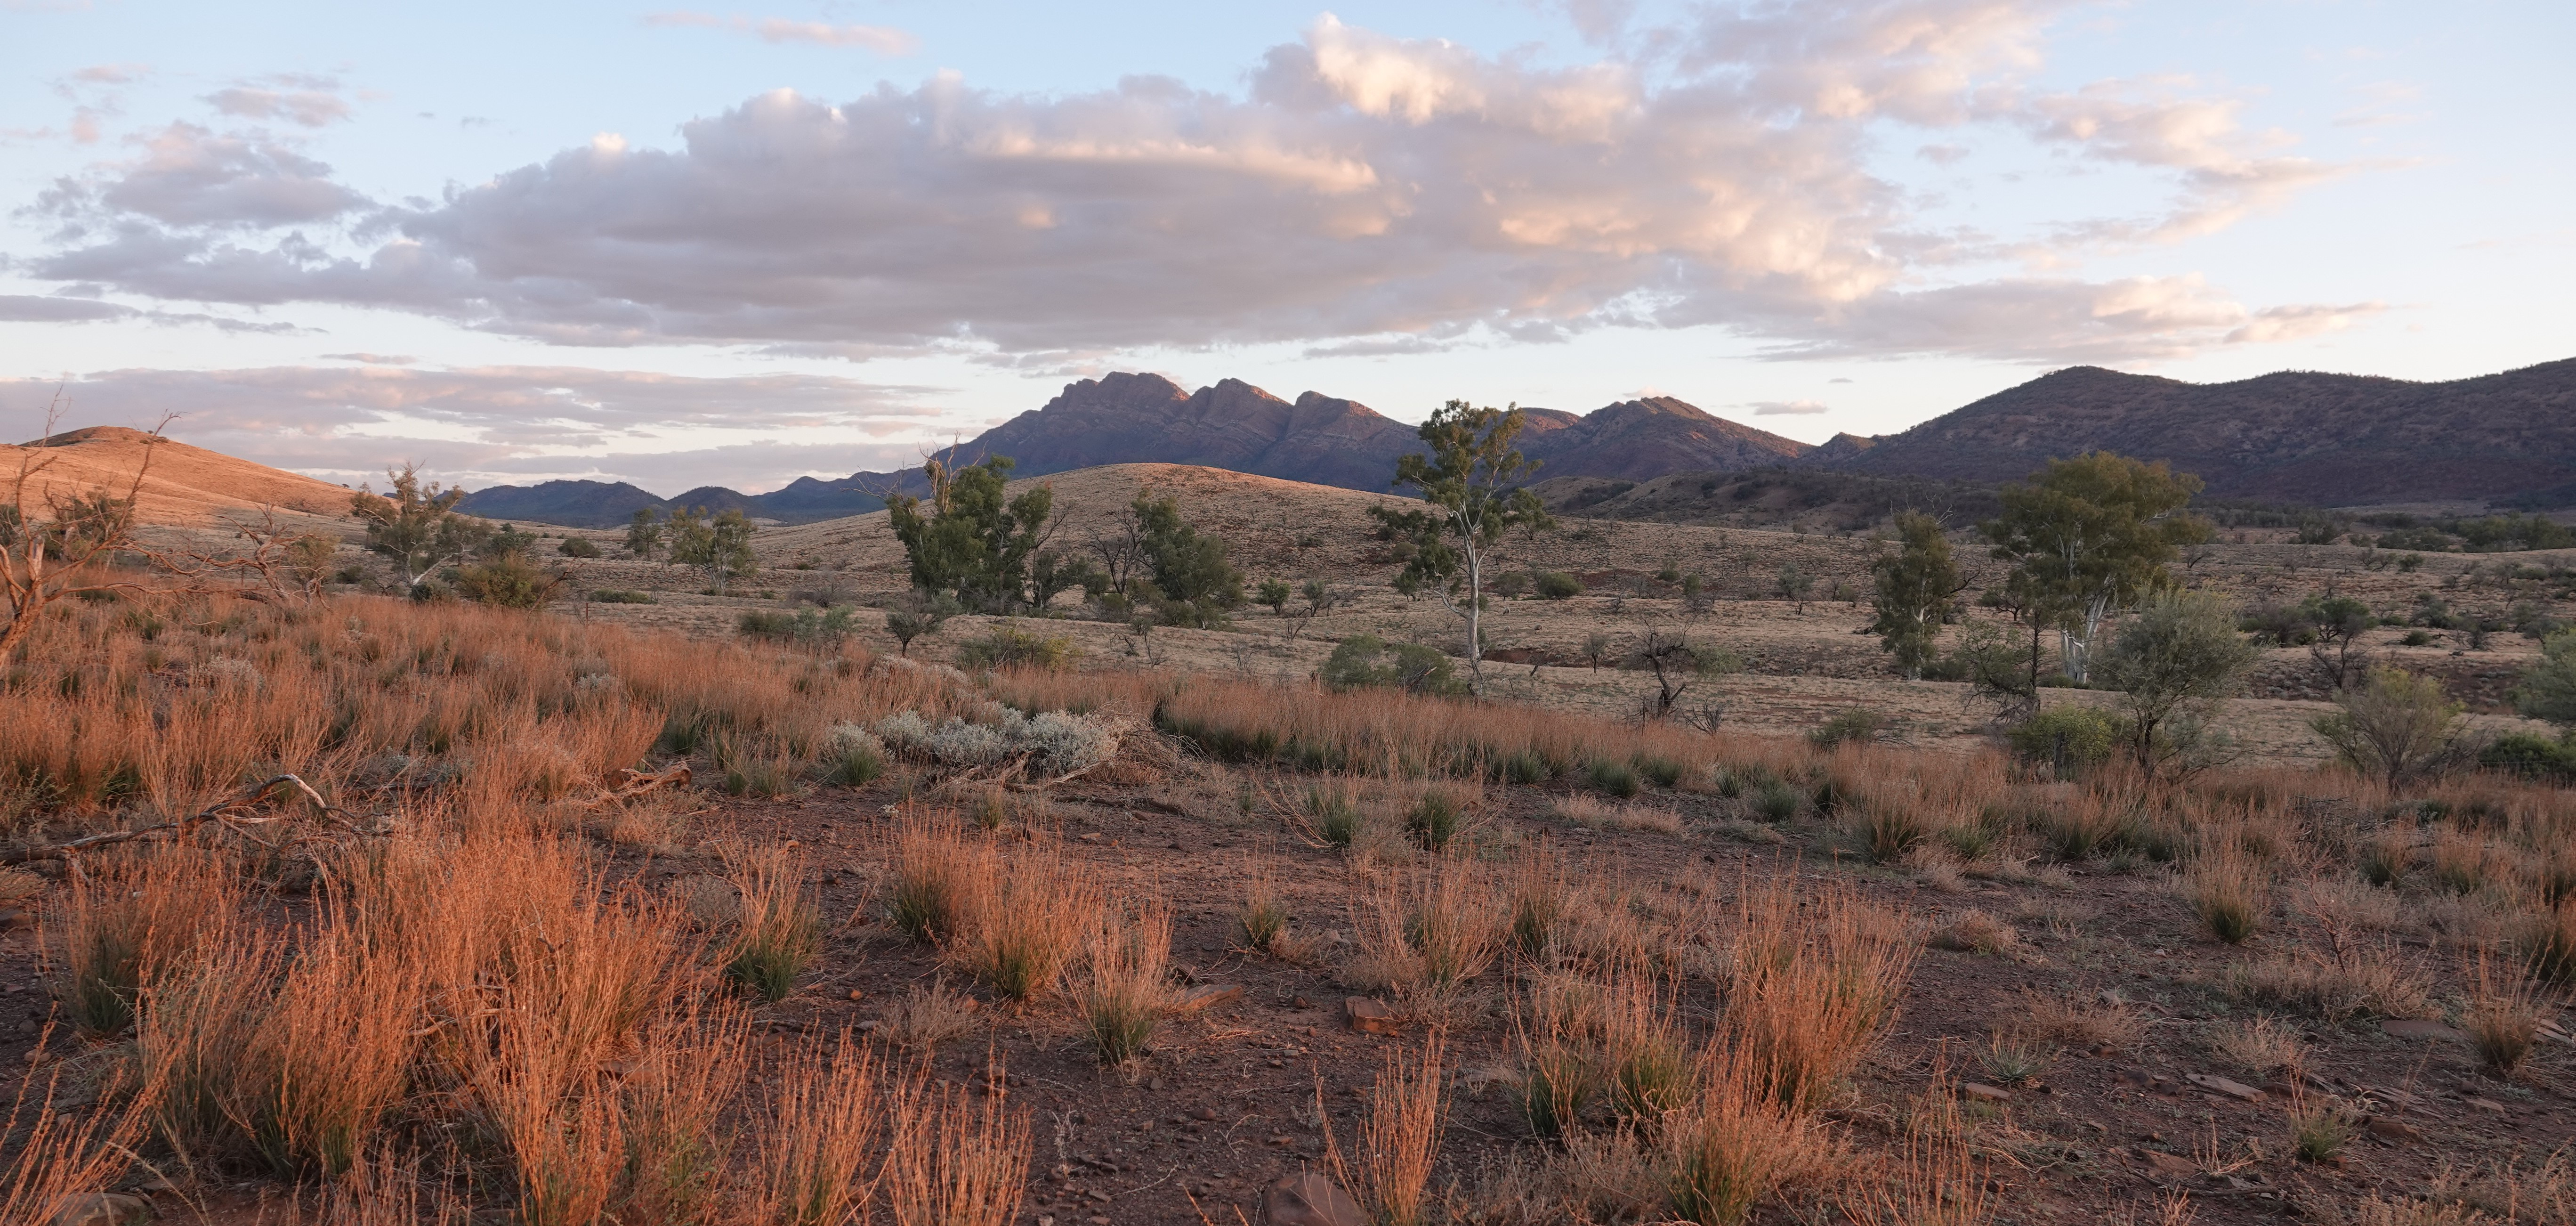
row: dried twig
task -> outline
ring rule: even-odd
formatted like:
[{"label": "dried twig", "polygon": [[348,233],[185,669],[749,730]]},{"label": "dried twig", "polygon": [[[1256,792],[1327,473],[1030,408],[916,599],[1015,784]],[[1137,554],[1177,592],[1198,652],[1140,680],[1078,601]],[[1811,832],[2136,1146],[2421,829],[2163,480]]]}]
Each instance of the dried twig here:
[{"label": "dried twig", "polygon": [[387,815],[359,815],[330,804],[297,774],[281,774],[190,816],[127,830],[106,832],[47,846],[15,848],[0,852],[0,864],[13,865],[42,860],[71,858],[91,849],[159,835],[183,833],[211,821],[237,830],[240,826],[266,824],[279,818],[255,818],[237,811],[268,797],[283,785],[290,785],[324,814],[355,822],[380,820]]}]

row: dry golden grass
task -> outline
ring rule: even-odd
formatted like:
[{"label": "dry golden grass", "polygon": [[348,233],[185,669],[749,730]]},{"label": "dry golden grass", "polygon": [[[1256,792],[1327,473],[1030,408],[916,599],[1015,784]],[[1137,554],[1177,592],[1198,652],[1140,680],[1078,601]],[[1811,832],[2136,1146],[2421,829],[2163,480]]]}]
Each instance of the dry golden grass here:
[{"label": "dry golden grass", "polygon": [[1430,1184],[1447,1117],[1443,1034],[1436,1028],[1416,1057],[1400,1048],[1388,1051],[1386,1066],[1377,1078],[1355,1136],[1355,1151],[1346,1155],[1329,1129],[1329,1116],[1319,1099],[1318,1116],[1327,1123],[1327,1163],[1380,1226],[1426,1226],[1440,1216]]},{"label": "dry golden grass", "polygon": [[1032,1140],[1024,1114],[1006,1110],[996,1093],[972,1094],[963,1087],[935,1086],[916,1077],[899,1088],[886,1108],[893,1130],[881,1183],[883,1204],[895,1226],[1005,1226],[1012,1221],[1023,1195]]},{"label": "dry golden grass", "polygon": [[877,1188],[879,1138],[886,1126],[885,1086],[873,1055],[843,1031],[828,1048],[818,1039],[801,1044],[772,1072],[760,1124],[760,1143],[749,1212],[755,1226],[834,1226],[854,1219],[870,1203]]},{"label": "dry golden grass", "polygon": [[2477,962],[2468,1007],[2462,1014],[2462,1029],[2468,1034],[2472,1048],[2488,1071],[2500,1077],[2511,1077],[2529,1055],[2538,1038],[2538,1030],[2543,1017],[2541,1006],[2528,984],[2510,975],[2499,975],[2487,957],[2482,955]]},{"label": "dry golden grass", "polygon": [[1097,923],[1101,899],[1081,868],[1066,858],[1059,844],[1040,841],[1004,858],[998,876],[967,878],[971,890],[960,899],[957,936],[941,944],[942,959],[1004,998],[1027,1001],[1053,992],[1086,937]]},{"label": "dry golden grass", "polygon": [[1803,1109],[1778,1094],[1775,1070],[1763,1058],[1741,1049],[1721,1048],[1710,1054],[1700,1078],[1703,1088],[1689,1109],[1669,1121],[1664,1131],[1664,1157],[1673,1210],[1681,1219],[1703,1226],[1735,1226],[1789,1180],[1826,1162],[1829,1148]]},{"label": "dry golden grass", "polygon": [[1146,1051],[1171,1000],[1166,978],[1170,967],[1171,913],[1167,904],[1148,901],[1129,914],[1121,914],[1097,925],[1087,939],[1084,972],[1074,1000],[1100,1062],[1113,1067],[1127,1064]]},{"label": "dry golden grass", "polygon": [[1787,885],[1745,883],[1737,947],[1723,1027],[1725,1040],[1740,1051],[1745,1075],[1756,1077],[1763,1092],[1790,1108],[1803,1111],[1820,1105],[1874,1046],[1893,1016],[1912,969],[1914,949],[1902,919],[1868,904],[1843,887],[1810,899],[1802,916],[1799,897]]},{"label": "dry golden grass", "polygon": [[2247,1019],[2213,1023],[2204,1038],[2211,1051],[2241,1071],[2262,1075],[2286,1072],[2294,1076],[2306,1063],[2309,1047],[2300,1029],[2278,1018],[2260,1015]]}]

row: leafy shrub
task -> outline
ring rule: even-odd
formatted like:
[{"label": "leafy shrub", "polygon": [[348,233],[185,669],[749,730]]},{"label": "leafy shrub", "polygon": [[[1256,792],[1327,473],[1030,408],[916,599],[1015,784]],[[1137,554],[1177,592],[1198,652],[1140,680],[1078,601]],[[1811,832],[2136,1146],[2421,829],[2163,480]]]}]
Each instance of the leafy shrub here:
[{"label": "leafy shrub", "polygon": [[1832,748],[1848,742],[1872,742],[1892,728],[1895,721],[1883,712],[1867,708],[1849,708],[1834,715],[1809,733],[1810,742],[1820,748]]},{"label": "leafy shrub", "polygon": [[520,552],[512,551],[455,570],[450,578],[457,595],[476,602],[500,607],[532,609],[541,607],[552,599],[561,578],[541,571]]},{"label": "leafy shrub", "polygon": [[590,593],[588,599],[594,603],[631,604],[649,605],[658,603],[653,596],[641,591],[618,589],[597,589]]},{"label": "leafy shrub", "polygon": [[1412,643],[1390,644],[1376,635],[1362,634],[1339,641],[1320,671],[1326,686],[1340,690],[1363,688],[1397,688],[1414,693],[1447,695],[1464,692],[1465,685],[1456,675],[1450,658],[1436,648]]},{"label": "leafy shrub", "polygon": [[1069,638],[1063,636],[1045,637],[1030,633],[1008,623],[994,625],[988,633],[961,646],[957,655],[960,665],[967,668],[998,669],[1020,667],[1059,670],[1069,665],[1076,657],[1076,649]]},{"label": "leafy shrub", "polygon": [[1516,599],[1530,591],[1532,584],[1531,576],[1523,572],[1508,572],[1495,578],[1490,587],[1494,594],[1506,599]]},{"label": "leafy shrub", "polygon": [[1806,799],[1798,789],[1784,780],[1773,778],[1762,783],[1755,793],[1753,804],[1754,811],[1765,821],[1776,823],[1789,821],[1798,815]]},{"label": "leafy shrub", "polygon": [[953,767],[971,767],[995,764],[1026,754],[1035,768],[1062,775],[1097,765],[1115,754],[1119,743],[1115,730],[1093,717],[1046,711],[1030,717],[1006,710],[990,723],[973,723],[954,716],[935,728],[917,712],[901,711],[878,722],[873,731],[885,746],[898,753]]},{"label": "leafy shrub", "polygon": [[2500,735],[2478,755],[2479,766],[2526,778],[2548,780],[2564,783],[2576,782],[2576,736],[2554,740],[2534,733],[2514,732]]},{"label": "leafy shrub", "polygon": [[558,545],[557,552],[562,556],[571,558],[590,559],[601,557],[602,552],[597,545],[586,537],[568,536]]},{"label": "leafy shrub", "polygon": [[850,633],[853,610],[845,607],[826,610],[807,608],[792,612],[773,610],[747,610],[738,617],[738,631],[746,637],[813,646],[835,646]]},{"label": "leafy shrub", "polygon": [[2107,761],[2123,735],[2119,719],[2110,712],[2086,706],[2067,705],[2043,709],[2009,730],[2005,735],[2014,755],[2029,763],[2057,764],[2070,773],[2089,769]]},{"label": "leafy shrub", "polygon": [[1551,600],[1561,600],[1580,595],[1585,591],[1584,586],[1578,578],[1570,573],[1555,571],[1543,571],[1534,573],[1533,580],[1537,594],[1543,598]]}]

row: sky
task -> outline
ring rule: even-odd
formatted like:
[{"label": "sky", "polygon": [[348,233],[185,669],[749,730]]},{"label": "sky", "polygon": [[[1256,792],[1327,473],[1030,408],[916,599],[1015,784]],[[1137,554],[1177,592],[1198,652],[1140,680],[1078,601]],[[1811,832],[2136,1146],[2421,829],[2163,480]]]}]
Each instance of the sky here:
[{"label": "sky", "polygon": [[2053,369],[2083,363],[2204,382],[2297,368],[2440,381],[2576,356],[2568,287],[2576,282],[2576,84],[2557,62],[2576,40],[2576,7],[2525,2],[1926,0],[1422,0],[1414,3],[765,1],[741,8],[573,2],[397,4],[0,0],[0,432],[171,422],[177,439],[352,485],[402,461],[469,488],[569,477],[766,491],[796,478],[899,468],[1109,370],[1158,370],[1188,388],[1237,377],[1289,398],[1313,389],[1416,422],[1449,398],[1581,410],[1655,393],[1803,441],[1896,431]]}]

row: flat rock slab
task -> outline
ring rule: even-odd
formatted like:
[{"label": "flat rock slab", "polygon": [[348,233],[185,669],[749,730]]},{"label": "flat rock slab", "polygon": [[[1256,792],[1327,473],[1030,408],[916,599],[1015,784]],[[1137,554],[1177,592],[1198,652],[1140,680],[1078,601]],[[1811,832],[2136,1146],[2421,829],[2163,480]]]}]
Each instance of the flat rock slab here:
[{"label": "flat rock slab", "polygon": [[2192,1084],[2210,1092],[2252,1103],[2264,1102],[2267,1097],[2263,1090],[2215,1075],[2193,1073],[2185,1075],[2185,1079]]},{"label": "flat rock slab", "polygon": [[2385,1034],[2400,1038],[2443,1039],[2455,1041],[2465,1041],[2467,1037],[2464,1032],[2439,1021],[2402,1019],[2382,1020],[2381,1028]]},{"label": "flat rock slab", "polygon": [[1402,1020],[1388,1005],[1370,998],[1350,997],[1344,1002],[1351,1030],[1382,1035],[1396,1035],[1402,1031]]}]

